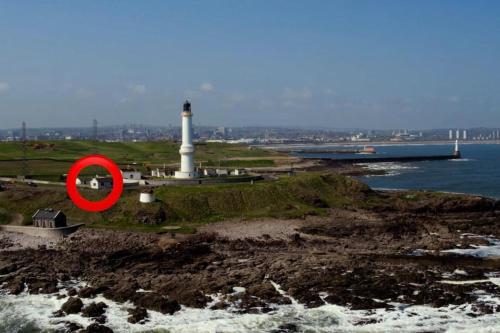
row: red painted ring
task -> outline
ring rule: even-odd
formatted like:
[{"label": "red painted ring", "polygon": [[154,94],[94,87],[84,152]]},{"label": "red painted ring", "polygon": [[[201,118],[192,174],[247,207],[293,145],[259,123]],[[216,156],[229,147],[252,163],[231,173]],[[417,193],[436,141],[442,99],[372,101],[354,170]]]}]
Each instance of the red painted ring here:
[{"label": "red painted ring", "polygon": [[[114,161],[103,155],[88,155],[76,161],[71,167],[68,173],[66,183],[67,193],[75,205],[81,209],[91,212],[98,212],[106,210],[112,207],[120,198],[123,190],[123,180],[121,172],[119,168]],[[100,201],[90,201],[84,198],[78,191],[76,183],[77,178],[82,169],[92,165],[97,165],[103,167],[110,173],[113,179],[113,188],[111,192],[107,197]]]}]

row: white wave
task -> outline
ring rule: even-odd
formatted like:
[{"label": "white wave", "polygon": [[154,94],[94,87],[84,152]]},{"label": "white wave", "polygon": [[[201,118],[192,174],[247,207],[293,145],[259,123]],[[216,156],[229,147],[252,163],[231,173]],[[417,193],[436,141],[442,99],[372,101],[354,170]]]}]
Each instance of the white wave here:
[{"label": "white wave", "polygon": [[483,237],[491,244],[487,245],[471,245],[471,248],[463,249],[451,249],[440,251],[443,253],[452,253],[461,255],[465,255],[482,258],[493,258],[500,257],[500,240],[495,238],[487,237]]},{"label": "white wave", "polygon": [[375,176],[393,176],[398,175],[402,173],[402,171],[414,170],[419,169],[419,167],[409,163],[385,162],[378,163],[358,163],[355,165],[361,166],[367,170],[378,171],[382,170],[387,172],[383,175],[369,175],[366,177]]},{"label": "white wave", "polygon": [[465,158],[462,158],[458,159],[452,159],[448,161],[455,162],[466,162],[473,161],[473,159]]},{"label": "white wave", "polygon": [[[233,311],[223,310],[196,309],[184,307],[173,315],[165,315],[149,310],[149,319],[144,325],[127,323],[127,309],[134,307],[129,303],[119,304],[99,296],[93,299],[83,299],[85,304],[102,301],[107,304],[106,315],[108,319],[105,325],[117,332],[163,332],[178,333],[189,332],[210,333],[215,332],[226,333],[251,332],[260,333],[269,332],[285,324],[295,324],[300,332],[386,332],[390,331],[411,332],[437,331],[444,332],[497,332],[500,325],[500,316],[496,313],[480,315],[474,308],[473,304],[454,305],[438,308],[426,306],[411,306],[393,302],[394,310],[377,309],[371,310],[352,310],[346,307],[329,304],[310,309],[304,307],[291,298],[293,304],[276,306],[274,311],[263,314],[239,314]],[[69,315],[63,318],[51,318],[51,313],[59,309],[66,299],[57,299],[56,295],[33,295],[25,293],[17,296],[1,294],[0,299],[0,332],[37,331],[53,331],[64,327],[63,321],[71,321],[85,327],[91,323],[91,319],[76,315]],[[500,298],[477,291],[478,302],[495,306],[500,304]],[[286,295],[276,283],[276,288]],[[326,293],[321,293],[324,301]]]}]

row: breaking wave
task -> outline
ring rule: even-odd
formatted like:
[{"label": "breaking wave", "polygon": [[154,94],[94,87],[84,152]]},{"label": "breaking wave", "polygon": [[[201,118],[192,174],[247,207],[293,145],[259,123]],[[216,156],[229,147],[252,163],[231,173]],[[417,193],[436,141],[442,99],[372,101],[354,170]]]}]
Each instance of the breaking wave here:
[{"label": "breaking wave", "polygon": [[[500,317],[498,313],[480,314],[474,304],[453,305],[437,308],[426,306],[411,306],[399,303],[390,303],[395,309],[354,310],[326,303],[318,308],[307,308],[300,304],[290,296],[291,305],[272,306],[274,310],[268,313],[250,314],[241,314],[231,308],[224,310],[197,309],[184,307],[173,315],[165,315],[149,310],[149,320],[144,324],[132,324],[127,322],[127,309],[134,307],[131,303],[117,303],[98,296],[93,299],[83,299],[85,304],[102,301],[108,305],[106,312],[107,320],[105,324],[116,332],[169,332],[173,333],[194,332],[263,332],[286,332],[287,327],[290,331],[305,332],[385,332],[389,331],[410,332],[497,332],[500,325]],[[49,332],[64,329],[66,322],[76,323],[84,327],[92,323],[91,319],[76,315],[68,315],[62,318],[51,317],[53,312],[59,310],[67,298],[57,298],[58,294],[46,295],[35,295],[23,293],[17,296],[0,294],[0,332],[31,332],[36,331]],[[477,289],[477,302],[495,307],[500,305],[500,299]],[[277,284],[273,283],[276,289],[285,296],[287,295]],[[239,288],[237,292],[245,292],[243,288]],[[215,302],[218,296],[213,296]]]},{"label": "breaking wave", "polygon": [[405,171],[416,170],[420,168],[414,164],[408,163],[384,162],[379,163],[362,163],[356,164],[363,167],[368,170],[377,171],[386,171],[386,173],[381,175],[369,175],[366,177],[381,176],[393,176],[398,175]]}]

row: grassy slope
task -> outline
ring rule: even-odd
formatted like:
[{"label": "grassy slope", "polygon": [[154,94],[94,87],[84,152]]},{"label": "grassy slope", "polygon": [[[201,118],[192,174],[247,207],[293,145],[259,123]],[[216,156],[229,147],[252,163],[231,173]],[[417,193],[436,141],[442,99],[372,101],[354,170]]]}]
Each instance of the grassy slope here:
[{"label": "grassy slope", "polygon": [[[261,217],[295,218],[311,214],[322,214],[330,207],[343,207],[358,205],[372,194],[367,186],[355,180],[338,175],[309,174],[291,177],[285,177],[276,181],[261,182],[253,184],[235,184],[192,186],[164,186],[156,190],[158,202],[150,205],[138,204],[138,191],[126,191],[116,206],[107,211],[99,214],[83,212],[73,205],[62,188],[27,188],[0,192],[0,207],[12,212],[22,213],[29,222],[29,217],[37,208],[50,207],[63,210],[71,221],[88,223],[95,227],[102,227],[158,231],[162,226],[146,226],[138,222],[138,217],[146,215],[151,216],[164,216],[163,225],[178,225],[188,229],[200,224],[236,217],[247,219]],[[98,195],[90,190],[83,194],[88,197]]]},{"label": "grassy slope", "polygon": [[[41,142],[47,147],[40,149],[35,149],[33,145],[41,143],[39,142],[28,144],[27,157],[30,161],[28,163],[33,175],[41,179],[57,180],[58,176],[67,172],[72,162],[86,155],[97,152],[113,159],[119,164],[127,164],[137,162],[141,168],[160,166],[164,163],[179,163],[179,143],[170,141],[156,142],[124,142],[114,143],[98,142],[96,148],[91,141],[54,141],[52,142]],[[231,167],[270,166],[275,165],[271,158],[278,154],[269,150],[251,149],[245,145],[234,145],[220,143],[196,144],[196,161],[205,163],[209,160],[211,165],[218,165],[218,161],[230,158],[234,160],[220,162],[222,165]],[[21,166],[22,151],[20,143],[12,142],[0,142],[0,176],[14,176],[20,174]]]}]

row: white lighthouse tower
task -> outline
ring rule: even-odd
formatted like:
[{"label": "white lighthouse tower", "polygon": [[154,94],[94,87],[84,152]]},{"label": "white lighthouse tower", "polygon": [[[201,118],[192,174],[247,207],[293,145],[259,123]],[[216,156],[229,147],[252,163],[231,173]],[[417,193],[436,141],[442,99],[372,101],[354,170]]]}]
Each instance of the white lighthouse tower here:
[{"label": "white lighthouse tower", "polygon": [[187,101],[183,104],[182,121],[182,144],[180,148],[179,152],[181,156],[181,164],[180,171],[175,171],[175,178],[184,179],[188,179],[195,178],[199,175],[195,172],[194,163],[194,149],[193,140],[192,119],[191,104]]}]

